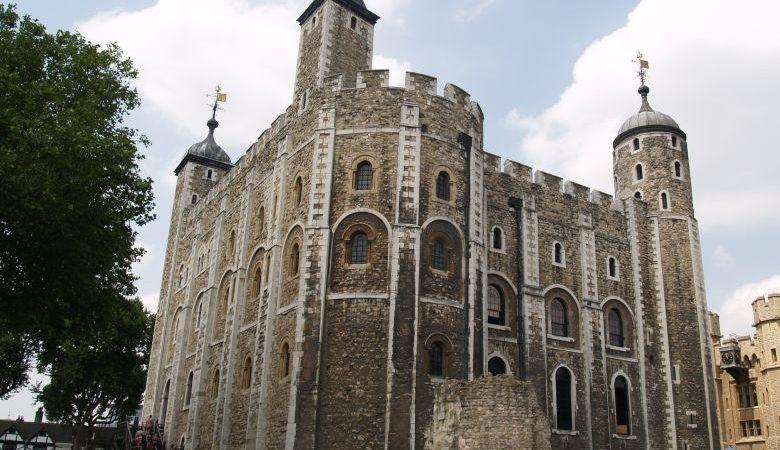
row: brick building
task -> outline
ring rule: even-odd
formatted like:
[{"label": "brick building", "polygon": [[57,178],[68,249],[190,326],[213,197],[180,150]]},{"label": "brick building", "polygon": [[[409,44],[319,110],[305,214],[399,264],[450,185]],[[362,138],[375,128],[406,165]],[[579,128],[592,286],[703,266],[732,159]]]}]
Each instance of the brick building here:
[{"label": "brick building", "polygon": [[710,313],[717,396],[722,445],[751,450],[780,449],[780,364],[777,359],[780,348],[780,292],[755,299],[752,304],[755,332],[753,336],[732,336],[722,339],[718,314]]},{"label": "brick building", "polygon": [[208,121],[209,137],[189,149],[179,165],[144,411],[163,420],[169,441],[197,448],[423,448],[432,419],[435,387],[445,379],[474,380],[488,373],[509,373],[533,388],[538,410],[549,422],[551,448],[714,448],[719,446],[710,345],[697,222],[694,217],[686,135],[671,117],[652,110],[647,100],[649,88],[641,86],[642,108],[625,122],[614,142],[615,197],[499,157],[483,150],[483,112],[463,89],[447,83],[440,94],[432,76],[407,72],[404,87],[390,87],[388,71],[371,69],[373,32],[378,18],[359,0],[315,0],[300,17],[301,33],[293,102],[234,164],[215,141],[216,119]]}]

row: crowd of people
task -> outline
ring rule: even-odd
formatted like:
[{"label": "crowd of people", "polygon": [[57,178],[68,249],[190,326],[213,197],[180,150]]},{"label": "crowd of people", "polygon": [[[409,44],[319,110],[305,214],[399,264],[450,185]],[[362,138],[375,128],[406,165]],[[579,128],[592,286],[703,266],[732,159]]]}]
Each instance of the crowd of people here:
[{"label": "crowd of people", "polygon": [[[162,430],[158,423],[150,415],[144,423],[142,427],[134,433],[132,449],[135,450],[165,450],[166,448],[162,433]],[[184,450],[183,449],[175,449],[177,450]]]}]

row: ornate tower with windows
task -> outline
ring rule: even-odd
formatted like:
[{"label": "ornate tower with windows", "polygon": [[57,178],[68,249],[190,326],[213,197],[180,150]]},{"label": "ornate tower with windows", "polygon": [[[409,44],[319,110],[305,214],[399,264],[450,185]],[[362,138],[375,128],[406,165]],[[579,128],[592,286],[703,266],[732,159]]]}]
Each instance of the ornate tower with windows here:
[{"label": "ornate tower with windows", "polygon": [[713,448],[718,445],[718,426],[712,366],[709,325],[706,304],[698,225],[694,212],[686,135],[672,117],[652,109],[648,100],[649,88],[643,83],[638,91],[642,100],[640,110],[624,122],[613,143],[613,161],[617,197],[626,201],[628,215],[648,229],[650,264],[641,276],[655,288],[654,304],[645,305],[645,312],[656,316],[645,323],[647,348],[645,353],[648,375],[654,374],[661,380],[655,398],[665,398],[665,415],[651,415],[650,421],[663,420],[668,442],[676,442],[677,448]]}]

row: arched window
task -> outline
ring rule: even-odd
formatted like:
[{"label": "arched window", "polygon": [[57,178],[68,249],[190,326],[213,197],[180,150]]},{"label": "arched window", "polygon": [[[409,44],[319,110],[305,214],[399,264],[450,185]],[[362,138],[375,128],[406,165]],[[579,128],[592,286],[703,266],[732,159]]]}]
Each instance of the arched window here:
[{"label": "arched window", "polygon": [[290,273],[293,275],[298,275],[299,271],[300,255],[300,250],[299,245],[297,242],[292,245],[290,256]]},{"label": "arched window", "polygon": [[260,234],[262,234],[264,230],[265,224],[265,213],[264,208],[262,205],[259,210],[258,219],[258,230]]},{"label": "arched window", "polygon": [[371,190],[373,186],[373,173],[374,173],[372,164],[368,161],[364,161],[358,164],[355,174],[354,181],[354,189],[360,191]]},{"label": "arched window", "polygon": [[436,196],[440,199],[450,201],[450,178],[449,174],[445,171],[440,171],[437,177],[436,182]]},{"label": "arched window", "polygon": [[616,376],[614,383],[614,397],[615,407],[616,433],[620,435],[629,435],[631,431],[630,428],[631,417],[629,393],[627,380],[622,376]]},{"label": "arched window", "polygon": [[499,287],[492,284],[488,286],[488,324],[504,325],[505,321],[505,306],[503,294]]},{"label": "arched window", "polygon": [[366,233],[362,231],[358,231],[353,233],[350,239],[349,260],[349,264],[366,264],[368,261],[368,237]]},{"label": "arched window", "polygon": [[492,242],[492,248],[494,249],[501,250],[503,247],[503,235],[502,230],[498,227],[494,227],[493,231]]},{"label": "arched window", "polygon": [[643,167],[640,163],[635,166],[635,179],[638,181],[643,180],[644,176],[643,171]]},{"label": "arched window", "polygon": [[236,235],[234,230],[231,230],[229,235],[228,246],[228,253],[229,255],[233,255],[235,251],[236,241]]},{"label": "arched window", "polygon": [[555,373],[555,395],[554,399],[555,403],[555,413],[556,429],[569,431],[573,430],[574,421],[573,415],[574,411],[572,406],[572,376],[570,371],[564,367],[559,367]]},{"label": "arched window", "polygon": [[674,176],[677,178],[681,178],[681,165],[680,161],[675,161],[674,164]]},{"label": "arched window", "polygon": [[617,278],[617,262],[615,257],[609,257],[608,260],[608,276],[611,278]]},{"label": "arched window", "polygon": [[302,180],[300,176],[296,178],[294,186],[294,196],[295,204],[299,206],[302,200]]},{"label": "arched window", "polygon": [[620,313],[617,308],[611,308],[608,313],[609,344],[616,347],[625,347],[625,343],[623,321]]},{"label": "arched window", "polygon": [[198,198],[197,195],[198,194],[193,194],[191,199],[191,203],[194,204],[196,203]]},{"label": "arched window", "polygon": [[356,17],[352,16],[350,20],[350,28],[354,30],[355,30],[357,25],[357,21]]},{"label": "arched window", "polygon": [[672,147],[676,148],[677,146],[677,136],[672,136],[671,141],[672,139]]},{"label": "arched window", "polygon": [[211,180],[212,178],[213,172],[210,168],[207,172],[207,179]]},{"label": "arched window", "polygon": [[634,150],[639,150],[640,148],[640,142],[638,138],[635,138],[633,141],[633,146]]},{"label": "arched window", "polygon": [[280,373],[281,377],[286,377],[290,375],[290,350],[289,345],[286,341],[282,346],[280,351],[279,362]]},{"label": "arched window", "polygon": [[263,273],[262,266],[258,265],[255,270],[254,275],[254,294],[259,296],[262,291]]},{"label": "arched window", "polygon": [[168,403],[170,387],[170,378],[166,381],[163,398],[162,408],[160,416],[160,421],[164,424],[166,419]]},{"label": "arched window", "polygon": [[488,372],[492,375],[501,375],[506,374],[506,364],[502,358],[496,356],[491,358],[488,362]]},{"label": "arched window", "polygon": [[192,389],[193,383],[193,372],[190,372],[188,376],[186,389],[185,396],[185,406],[189,406],[191,402]]},{"label": "arched window", "polygon": [[198,304],[196,316],[196,329],[199,329],[200,327],[202,316],[203,300],[201,299]]},{"label": "arched window", "polygon": [[428,353],[429,361],[429,374],[433,377],[444,377],[445,374],[444,369],[444,345],[439,341],[434,341],[431,346]]},{"label": "arched window", "polygon": [[433,241],[431,251],[431,257],[430,264],[432,268],[443,271],[446,270],[445,259],[445,248],[443,240],[438,238]]},{"label": "arched window", "polygon": [[242,389],[247,389],[251,386],[252,370],[253,370],[252,365],[252,358],[248,356],[245,359],[241,374],[241,380],[240,384]]},{"label": "arched window", "polygon": [[210,391],[210,395],[211,399],[216,399],[218,395],[219,391],[220,383],[220,372],[218,368],[214,373],[213,377],[211,381]]},{"label": "arched window", "polygon": [[634,193],[634,197],[637,199],[641,200],[642,198],[642,193],[639,191],[637,191]]},{"label": "arched window", "polygon": [[550,320],[551,330],[551,334],[555,336],[568,337],[569,333],[569,325],[568,321],[567,308],[563,299],[555,297],[552,301],[550,306],[551,322]]},{"label": "arched window", "polygon": [[660,203],[661,209],[666,210],[670,209],[669,208],[669,204],[668,195],[666,192],[662,192],[660,196]]},{"label": "arched window", "polygon": [[553,248],[553,258],[554,264],[559,265],[563,265],[565,262],[565,256],[563,247],[561,243],[555,242]]}]

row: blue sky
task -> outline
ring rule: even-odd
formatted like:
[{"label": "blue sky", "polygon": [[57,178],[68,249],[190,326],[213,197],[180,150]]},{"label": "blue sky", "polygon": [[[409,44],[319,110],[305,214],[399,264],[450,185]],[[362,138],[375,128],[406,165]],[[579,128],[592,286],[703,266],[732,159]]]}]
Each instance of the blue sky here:
[{"label": "blue sky", "polygon": [[[640,48],[650,61],[651,105],[675,118],[688,135],[696,207],[702,233],[705,274],[710,308],[722,313],[725,332],[750,332],[749,302],[765,290],[780,289],[780,242],[780,179],[773,170],[780,165],[780,129],[772,122],[780,96],[775,83],[780,77],[780,33],[769,19],[780,14],[780,7],[769,0],[750,0],[738,3],[721,0],[612,0],[574,1],[460,0],[366,0],[367,5],[382,16],[375,33],[375,68],[391,68],[396,84],[406,69],[438,76],[440,90],[447,81],[465,88],[485,111],[485,148],[491,152],[611,193],[611,143],[621,122],[640,107],[631,60]],[[172,171],[187,146],[204,138],[208,113],[204,95],[220,82],[230,95],[216,137],[235,161],[291,99],[297,36],[296,16],[308,5],[308,0],[21,0],[18,9],[39,19],[50,29],[78,29],[94,42],[118,42],[141,70],[137,86],[143,103],[129,121],[151,139],[142,168],[155,182],[157,220],[140,230],[139,241],[149,252],[135,267],[139,295],[150,308],[156,307],[174,182]],[[0,403],[0,413],[33,415],[28,392]]]}]

